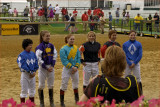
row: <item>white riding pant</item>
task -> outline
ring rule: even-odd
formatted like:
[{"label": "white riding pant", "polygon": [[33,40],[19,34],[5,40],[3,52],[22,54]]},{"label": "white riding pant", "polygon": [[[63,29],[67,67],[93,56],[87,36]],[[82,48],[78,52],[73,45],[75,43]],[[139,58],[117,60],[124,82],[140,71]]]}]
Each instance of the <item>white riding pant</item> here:
[{"label": "white riding pant", "polygon": [[29,73],[25,71],[26,72],[22,72],[21,75],[21,82],[20,80],[21,84],[21,92],[20,97],[22,98],[26,98],[28,93],[29,93],[29,97],[34,97],[35,95],[35,77],[31,78],[30,77],[30,73]]},{"label": "white riding pant", "polygon": [[[40,66],[39,67],[38,73],[39,81],[39,89],[43,90],[45,87],[45,81],[47,78],[47,83],[48,89],[53,89],[54,83],[54,68],[52,72],[50,72]],[[47,69],[48,68],[52,65],[47,65]]]},{"label": "white riding pant", "polygon": [[140,69],[140,64],[138,62],[133,68],[129,68],[129,67],[128,63],[125,70],[125,78],[127,75],[131,75],[131,71],[133,71],[133,75],[136,77],[137,81],[137,82],[141,82],[141,78]]},{"label": "white riding pant", "polygon": [[83,66],[83,86],[88,86],[90,77],[92,76],[92,78],[99,74],[99,71],[98,62],[92,62],[94,63],[89,62],[85,62],[85,64],[87,65]]},{"label": "white riding pant", "polygon": [[69,69],[65,67],[63,67],[62,76],[62,81],[60,89],[64,91],[66,91],[68,86],[68,82],[71,76],[72,83],[72,87],[73,89],[77,89],[78,88],[79,80],[79,73],[77,69],[77,73],[76,71],[73,75],[72,72],[72,68]]}]

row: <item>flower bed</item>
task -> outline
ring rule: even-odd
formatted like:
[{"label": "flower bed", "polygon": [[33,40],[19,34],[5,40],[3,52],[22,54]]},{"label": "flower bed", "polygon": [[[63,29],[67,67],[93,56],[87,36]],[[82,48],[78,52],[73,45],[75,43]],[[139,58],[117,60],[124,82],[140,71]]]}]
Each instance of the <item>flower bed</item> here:
[{"label": "flower bed", "polygon": [[104,97],[100,96],[91,98],[86,102],[79,102],[76,104],[82,107],[160,107],[160,99],[152,99],[148,101],[142,99],[144,99],[144,96],[139,97],[137,100],[131,103],[125,103],[125,101],[120,102],[122,103],[116,104],[116,101],[113,99],[111,103],[111,104],[107,101],[106,101],[102,104],[99,102],[103,101]]}]

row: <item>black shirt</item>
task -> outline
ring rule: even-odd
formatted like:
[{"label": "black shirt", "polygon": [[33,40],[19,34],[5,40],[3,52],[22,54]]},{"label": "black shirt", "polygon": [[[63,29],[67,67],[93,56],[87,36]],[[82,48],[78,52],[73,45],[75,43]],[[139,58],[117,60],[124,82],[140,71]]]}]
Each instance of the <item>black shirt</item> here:
[{"label": "black shirt", "polygon": [[99,50],[100,52],[100,47],[101,47],[100,43],[96,42],[92,43],[91,42],[87,42],[83,44],[85,51],[83,52],[84,58],[85,59],[81,62],[96,62],[100,61],[100,58],[98,56]]},{"label": "black shirt", "polygon": [[125,78],[109,77],[98,76],[98,77],[91,81],[89,85],[87,87],[84,93],[88,98],[95,97],[99,95],[102,96],[104,96],[104,100],[101,102],[104,102],[106,100],[110,102],[111,103],[114,98],[116,101],[116,103],[120,103],[123,100],[125,100],[126,103],[130,102],[130,103],[136,100],[137,100],[141,93],[140,93],[138,84],[136,80],[136,77],[132,76],[133,75],[129,75]]},{"label": "black shirt", "polygon": [[[71,17],[71,22],[75,22],[75,21],[74,17]],[[75,23],[70,23],[71,26],[75,26]]]},{"label": "black shirt", "polygon": [[70,19],[68,15],[65,15],[66,22],[67,21]]},{"label": "black shirt", "polygon": [[159,16],[158,15],[153,17],[158,19],[156,21],[155,19],[155,24],[159,24]]}]

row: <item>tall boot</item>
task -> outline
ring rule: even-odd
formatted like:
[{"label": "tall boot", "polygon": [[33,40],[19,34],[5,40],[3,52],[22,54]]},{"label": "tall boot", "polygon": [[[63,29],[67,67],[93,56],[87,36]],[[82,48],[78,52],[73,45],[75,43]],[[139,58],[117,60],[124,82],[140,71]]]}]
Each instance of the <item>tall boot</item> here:
[{"label": "tall boot", "polygon": [[53,89],[49,89],[49,94],[50,106],[53,107],[54,107],[54,103],[53,94]]},{"label": "tall boot", "polygon": [[29,97],[30,101],[34,103],[34,97]]},{"label": "tall boot", "polygon": [[85,91],[86,87],[87,86],[83,86],[83,93]]},{"label": "tall boot", "polygon": [[64,100],[64,91],[62,90],[60,90],[60,99],[61,107],[65,107]]},{"label": "tall boot", "polygon": [[23,103],[25,103],[25,98],[20,98],[20,102]]},{"label": "tall boot", "polygon": [[45,107],[44,102],[44,97],[43,90],[38,89],[39,98],[40,102],[40,107]]},{"label": "tall boot", "polygon": [[75,101],[76,105],[79,100],[78,88],[76,89],[74,89]]}]

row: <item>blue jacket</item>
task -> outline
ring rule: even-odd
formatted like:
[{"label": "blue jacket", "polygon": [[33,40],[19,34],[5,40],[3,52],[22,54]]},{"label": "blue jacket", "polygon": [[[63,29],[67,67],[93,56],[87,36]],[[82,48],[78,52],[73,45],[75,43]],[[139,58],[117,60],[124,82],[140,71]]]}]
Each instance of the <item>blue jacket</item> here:
[{"label": "blue jacket", "polygon": [[68,45],[64,45],[60,50],[60,56],[62,64],[67,68],[77,67],[78,69],[80,66],[80,58],[81,58],[79,50],[76,45],[70,46],[67,44]]},{"label": "blue jacket", "polygon": [[38,61],[36,56],[34,52],[30,51],[32,52],[28,52],[24,50],[24,51],[20,53],[17,59],[17,62],[21,72],[27,71],[28,73],[37,72],[35,71],[39,68],[38,65]]},{"label": "blue jacket", "polygon": [[[123,49],[126,55],[127,64],[132,65],[132,63],[136,64],[141,60],[142,56],[142,47],[141,43],[135,40],[136,41],[132,41],[130,40],[126,42],[123,44]],[[134,62],[131,62],[132,61]]]}]

